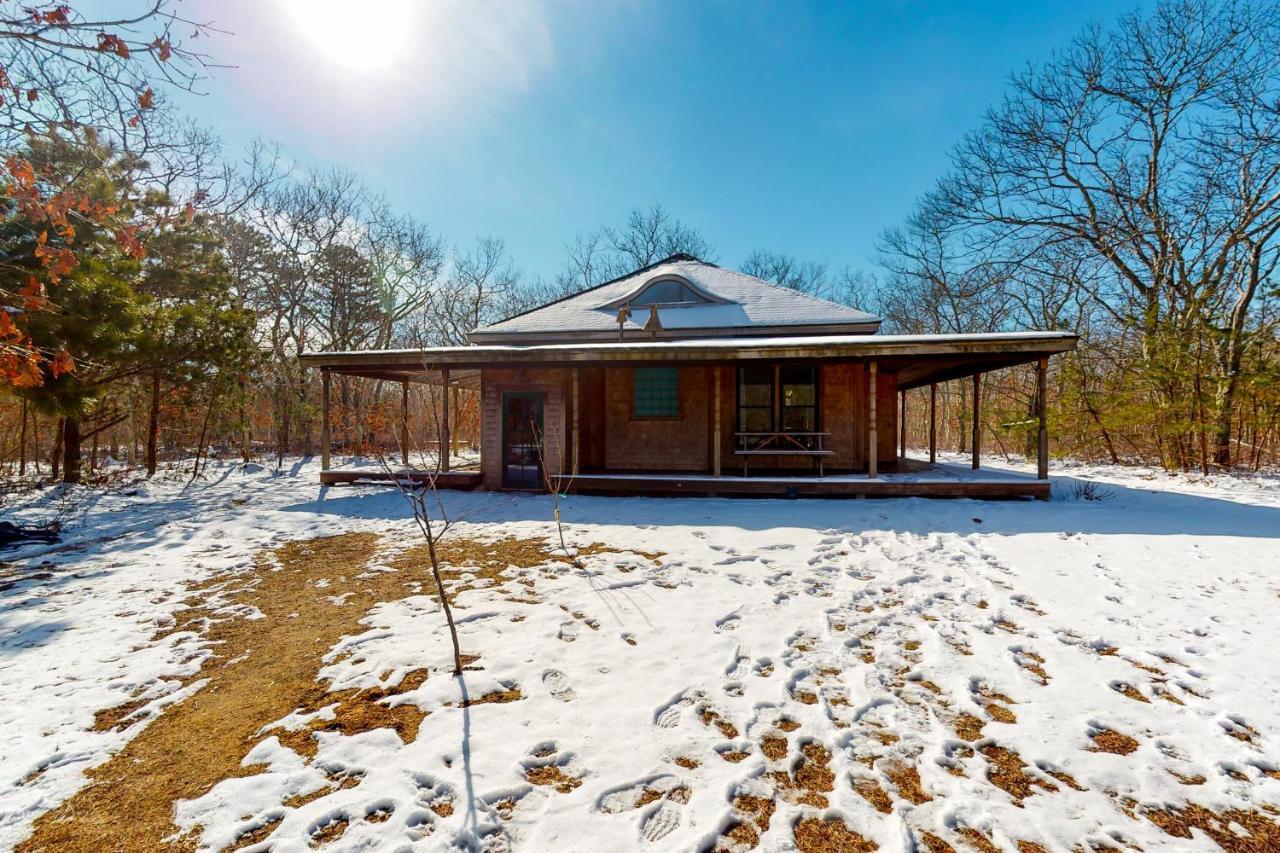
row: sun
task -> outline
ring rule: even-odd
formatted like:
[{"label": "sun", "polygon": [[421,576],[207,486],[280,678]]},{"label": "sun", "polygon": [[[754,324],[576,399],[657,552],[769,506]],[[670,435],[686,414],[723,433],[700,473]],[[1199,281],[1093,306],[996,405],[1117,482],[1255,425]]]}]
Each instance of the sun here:
[{"label": "sun", "polygon": [[379,0],[375,3],[363,3],[350,0],[280,0],[298,33],[336,67],[349,72],[372,73],[387,70],[404,57],[413,31],[414,0]]}]

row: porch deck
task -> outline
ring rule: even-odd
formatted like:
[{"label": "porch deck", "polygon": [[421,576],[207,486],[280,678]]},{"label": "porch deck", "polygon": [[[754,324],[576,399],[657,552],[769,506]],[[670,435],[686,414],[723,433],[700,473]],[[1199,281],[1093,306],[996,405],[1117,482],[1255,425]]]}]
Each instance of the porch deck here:
[{"label": "porch deck", "polygon": [[409,480],[417,482],[428,482],[434,479],[438,488],[469,491],[478,487],[482,481],[482,474],[479,468],[456,469],[446,472],[440,472],[412,469],[403,469],[393,472],[377,468],[351,468],[347,469],[325,469],[320,472],[320,481],[322,485],[331,485],[365,483],[391,483],[396,480]]},{"label": "porch deck", "polygon": [[974,471],[968,464],[940,462],[933,464],[921,460],[899,459],[895,471],[883,471],[874,480],[863,474],[772,476],[741,476],[727,473],[720,477],[703,474],[651,474],[593,473],[561,478],[562,487],[568,491],[589,494],[615,493],[661,495],[792,497],[911,497],[1006,499],[1049,499],[1051,482],[1031,475],[1000,468]]}]

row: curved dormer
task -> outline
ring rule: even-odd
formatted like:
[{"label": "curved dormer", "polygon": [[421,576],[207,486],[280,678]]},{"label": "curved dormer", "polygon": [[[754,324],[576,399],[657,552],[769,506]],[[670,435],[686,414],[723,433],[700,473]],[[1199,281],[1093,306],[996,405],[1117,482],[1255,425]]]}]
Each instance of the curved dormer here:
[{"label": "curved dormer", "polygon": [[681,275],[667,272],[657,275],[647,280],[627,294],[600,305],[600,309],[616,309],[624,306],[639,307],[655,305],[661,308],[675,308],[708,305],[736,304],[729,300],[714,294]]}]

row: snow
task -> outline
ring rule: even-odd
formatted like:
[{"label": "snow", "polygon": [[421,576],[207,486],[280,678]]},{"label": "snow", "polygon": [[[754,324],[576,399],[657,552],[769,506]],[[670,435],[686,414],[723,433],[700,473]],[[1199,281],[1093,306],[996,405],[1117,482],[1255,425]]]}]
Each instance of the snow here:
[{"label": "snow", "polygon": [[[206,845],[227,845],[252,822],[284,817],[272,837],[275,850],[308,850],[309,832],[336,816],[352,818],[338,848],[559,850],[709,849],[734,821],[730,801],[738,792],[770,793],[767,771],[793,768],[797,748],[810,740],[829,749],[836,788],[818,811],[782,799],[758,850],[792,850],[790,824],[802,813],[836,816],[886,850],[911,849],[927,831],[957,844],[958,828],[977,828],[1006,850],[1025,838],[1057,850],[1090,843],[1158,849],[1216,849],[1204,834],[1174,839],[1140,816],[1143,810],[1194,802],[1217,811],[1280,803],[1280,623],[1280,479],[1175,477],[1150,470],[1055,466],[1054,501],[993,503],[967,500],[804,501],[566,497],[560,501],[571,543],[665,553],[656,564],[637,554],[596,554],[537,576],[532,604],[492,587],[463,592],[457,603],[463,649],[480,654],[484,669],[451,680],[446,629],[437,606],[425,596],[381,603],[363,620],[368,629],[328,650],[323,674],[343,686],[373,685],[385,671],[430,667],[427,683],[399,698],[430,712],[408,745],[387,728],[350,736],[326,732],[311,763],[267,736],[244,760],[267,764],[266,771],[224,782],[176,809],[180,826],[202,826]],[[319,488],[317,463],[296,461],[283,471],[215,464],[204,483],[159,480],[105,493],[48,491],[19,502],[1,517],[27,521],[76,505],[64,542],[0,555],[0,849],[28,835],[33,820],[84,785],[84,774],[141,731],[93,732],[94,713],[138,697],[174,704],[201,686],[172,689],[210,654],[192,631],[151,639],[187,598],[187,586],[220,571],[250,568],[261,550],[294,539],[361,530],[415,545],[412,520],[399,493],[382,486]],[[457,536],[554,536],[548,497],[456,492],[445,497]],[[987,721],[977,748],[993,743],[1018,753],[1032,777],[1055,785],[1017,801],[987,779],[987,758],[967,751],[949,721],[962,711]],[[781,716],[798,722],[787,763],[770,765],[757,744]],[[293,808],[281,803],[325,784],[320,766],[364,773],[361,782]],[[928,801],[910,802],[884,774],[896,761],[917,768]],[[555,765],[582,783],[566,794],[525,781],[528,768]],[[1107,728],[1138,740],[1130,756],[1093,751],[1090,735]],[[520,701],[462,707],[459,700],[507,683],[520,685]],[[881,814],[853,790],[857,781],[877,783],[892,799],[892,814]],[[996,693],[1015,723],[992,722],[983,709]],[[457,808],[445,817],[427,808],[432,799],[453,796]],[[735,737],[698,719],[705,710],[734,725]],[[1040,656],[1048,684],[1023,667]],[[1068,773],[1083,791],[1052,780],[1049,771]],[[750,754],[737,764],[718,757],[737,748]],[[381,823],[360,818],[379,808],[392,815]],[[1172,772],[1206,781],[1184,785]],[[515,799],[507,818],[496,806]]]}]

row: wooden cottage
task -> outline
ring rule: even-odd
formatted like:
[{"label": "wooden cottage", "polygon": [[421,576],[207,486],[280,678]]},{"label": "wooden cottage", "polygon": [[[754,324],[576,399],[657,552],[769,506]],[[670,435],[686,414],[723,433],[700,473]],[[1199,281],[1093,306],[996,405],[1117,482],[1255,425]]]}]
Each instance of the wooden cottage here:
[{"label": "wooden cottage", "polygon": [[[468,388],[480,394],[481,458],[477,468],[451,471],[446,452],[437,472],[406,472],[411,476],[438,476],[438,484],[457,488],[545,489],[548,478],[562,489],[614,493],[1049,497],[1045,411],[1047,358],[1076,347],[1076,336],[1057,332],[938,335],[880,335],[878,317],[679,254],[609,282],[471,332],[469,346],[402,350],[307,353],[302,360],[323,372],[324,388],[323,482],[330,483],[369,477],[370,472],[331,470],[328,405],[331,373],[403,382],[406,419],[409,382]],[[982,373],[1021,364],[1038,364],[1039,468],[1037,476],[987,475],[979,469],[980,434],[974,431],[972,466],[938,465],[932,426],[928,460],[906,460],[899,410],[907,390],[932,385],[930,423],[935,423],[936,384],[959,379],[979,384]],[[440,438],[448,445],[450,394],[444,393]]]}]

